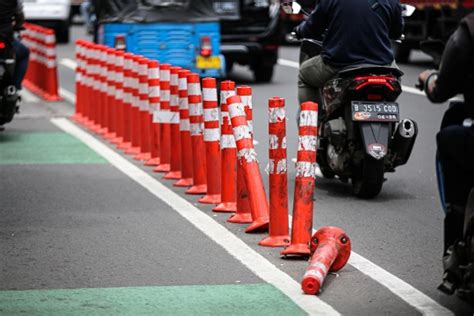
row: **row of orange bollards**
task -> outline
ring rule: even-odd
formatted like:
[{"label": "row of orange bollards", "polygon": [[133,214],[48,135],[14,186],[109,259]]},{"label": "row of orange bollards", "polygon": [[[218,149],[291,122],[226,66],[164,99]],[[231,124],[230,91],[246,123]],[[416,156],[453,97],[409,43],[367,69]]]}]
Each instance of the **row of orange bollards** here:
[{"label": "row of orange bollards", "polygon": [[[307,293],[318,291],[328,271],[342,268],[347,261],[350,253],[350,241],[346,234],[333,226],[321,229],[312,237],[313,194],[316,170],[317,126],[318,107],[314,102],[307,102],[301,105],[298,149],[291,239],[289,235],[288,205],[285,100],[278,97],[269,99],[269,163],[267,169],[269,175],[270,193],[268,202],[254,146],[252,115],[252,89],[247,86],[236,87],[233,81],[221,81],[219,99],[216,78],[200,79],[199,75],[184,69],[81,40],[76,42],[76,57],[78,62],[76,83],[77,97],[75,120],[84,126],[99,134],[135,159],[154,167],[153,171],[164,173],[163,178],[176,181],[172,185],[186,188],[186,194],[202,195],[198,203],[215,204],[213,211],[234,213],[228,218],[228,222],[249,224],[244,232],[269,232],[268,236],[258,243],[263,247],[285,247],[281,255],[308,257],[314,253],[309,269],[304,278],[303,289]],[[220,116],[218,107],[220,101]]]},{"label": "row of orange bollards", "polygon": [[56,54],[56,40],[54,30],[30,23],[24,23],[25,30],[22,33],[22,42],[30,49],[29,65],[23,83],[27,88],[47,101],[59,101],[61,98],[58,93],[57,65]]}]

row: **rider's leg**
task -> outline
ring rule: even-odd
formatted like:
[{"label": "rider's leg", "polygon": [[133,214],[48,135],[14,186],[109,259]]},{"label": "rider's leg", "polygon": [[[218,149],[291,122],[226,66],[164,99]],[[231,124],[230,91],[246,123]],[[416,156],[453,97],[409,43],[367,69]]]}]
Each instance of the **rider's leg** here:
[{"label": "rider's leg", "polygon": [[16,57],[16,61],[14,75],[14,82],[17,90],[21,90],[22,86],[22,82],[28,68],[29,50],[24,44],[17,40],[13,41],[13,47],[15,51]]},{"label": "rider's leg", "polygon": [[325,82],[332,78],[337,73],[337,69],[326,64],[324,62],[320,55],[318,55],[307,60],[301,64],[299,72],[298,83],[298,95],[300,104],[307,101],[312,101],[321,104],[322,99],[321,97],[320,90],[323,86]]},{"label": "rider's leg", "polygon": [[438,155],[442,168],[443,177],[446,201],[448,205],[445,220],[445,250],[458,239],[462,237],[464,214],[464,210],[470,190],[474,185],[474,147],[474,129],[456,125],[452,125],[442,129],[437,136]]}]

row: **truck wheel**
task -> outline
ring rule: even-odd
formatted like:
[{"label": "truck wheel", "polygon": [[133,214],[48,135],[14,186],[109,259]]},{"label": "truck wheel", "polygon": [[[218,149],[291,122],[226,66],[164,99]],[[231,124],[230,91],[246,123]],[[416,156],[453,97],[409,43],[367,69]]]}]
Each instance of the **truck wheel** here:
[{"label": "truck wheel", "polygon": [[361,165],[355,170],[351,180],[352,184],[353,191],[356,196],[363,199],[370,199],[376,197],[381,191],[384,180],[384,160],[377,160],[370,156],[366,155]]},{"label": "truck wheel", "polygon": [[58,43],[67,43],[69,42],[70,32],[70,26],[68,22],[60,22],[56,28],[56,39]]},{"label": "truck wheel", "polygon": [[267,83],[271,81],[273,76],[274,69],[274,65],[257,65],[253,71],[254,73],[255,81],[258,83]]}]

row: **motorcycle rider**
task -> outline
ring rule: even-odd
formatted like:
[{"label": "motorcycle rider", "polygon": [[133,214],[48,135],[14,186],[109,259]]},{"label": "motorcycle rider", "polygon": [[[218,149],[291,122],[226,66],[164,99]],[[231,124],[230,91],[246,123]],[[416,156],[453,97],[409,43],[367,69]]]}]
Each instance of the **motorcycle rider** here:
[{"label": "motorcycle rider", "polygon": [[0,37],[4,39],[12,47],[15,54],[15,67],[13,79],[13,82],[17,90],[21,90],[22,86],[21,84],[27,70],[29,55],[29,51],[27,47],[17,39],[14,38],[14,31],[21,30],[23,26],[24,21],[23,4],[23,0],[2,0],[0,3]]},{"label": "motorcycle rider", "polygon": [[320,55],[310,58],[300,65],[298,85],[299,104],[306,101],[315,101],[321,104],[320,88],[330,79],[337,74],[339,70],[348,66],[364,64],[379,65],[391,65],[395,66],[394,57],[391,46],[391,39],[398,39],[402,35],[403,23],[401,6],[399,0],[321,0],[308,18],[295,28],[297,38],[308,38],[322,40],[322,51]]},{"label": "motorcycle rider", "polygon": [[442,198],[446,213],[445,222],[445,250],[457,240],[462,239],[464,212],[469,192],[474,186],[474,126],[472,122],[474,116],[474,13],[471,13],[461,21],[459,26],[447,42],[443,55],[439,71],[431,70],[426,70],[419,75],[419,80],[424,86],[429,100],[435,103],[442,103],[460,93],[464,94],[464,102],[455,102],[446,112],[443,118],[440,131],[437,136],[438,159],[440,163],[442,172],[441,187],[445,193]]}]

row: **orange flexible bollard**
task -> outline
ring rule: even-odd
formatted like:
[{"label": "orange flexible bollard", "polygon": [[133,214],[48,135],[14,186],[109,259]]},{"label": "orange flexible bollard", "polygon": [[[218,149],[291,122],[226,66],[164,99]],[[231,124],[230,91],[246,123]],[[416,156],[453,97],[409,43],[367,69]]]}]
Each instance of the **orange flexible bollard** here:
[{"label": "orange flexible bollard", "polygon": [[139,136],[139,153],[133,157],[136,161],[137,160],[145,161],[151,158],[150,139],[151,135],[151,120],[149,112],[150,108],[149,101],[148,71],[148,60],[141,56],[138,60],[139,90],[139,97],[138,106],[140,135]]},{"label": "orange flexible bollard", "polygon": [[114,101],[115,113],[114,118],[116,129],[116,137],[111,139],[111,143],[115,145],[119,145],[123,142],[124,132],[123,118],[125,109],[124,100],[124,52],[119,50],[114,50],[115,60],[115,84],[116,92],[114,96]]},{"label": "orange flexible bollard", "polygon": [[116,127],[115,123],[116,107],[115,96],[117,92],[116,81],[115,82],[116,74],[116,59],[115,50],[107,47],[106,52],[107,83],[108,89],[106,90],[107,106],[107,113],[106,117],[107,125],[107,132],[103,137],[109,141],[113,140],[116,136]]},{"label": "orange flexible bollard", "polygon": [[318,129],[317,125],[318,115],[318,104],[311,102],[304,102],[301,106],[299,125],[299,138],[298,145],[295,187],[293,210],[292,232],[291,237],[291,244],[281,252],[282,255],[309,256],[310,252],[309,244],[313,222],[313,194],[316,172],[316,154]]},{"label": "orange flexible bollard", "polygon": [[170,169],[168,173],[163,177],[166,179],[181,179],[182,174],[181,171],[182,166],[181,159],[181,138],[180,125],[179,92],[179,83],[178,72],[183,68],[179,67],[171,67],[171,71],[170,90],[171,94],[170,99],[170,107],[171,111],[170,124],[170,142],[174,145],[171,149],[170,156]]},{"label": "orange flexible bollard", "polygon": [[181,172],[181,179],[174,183],[174,186],[184,187],[193,186],[193,159],[192,144],[190,130],[189,109],[187,87],[187,75],[191,72],[188,70],[179,70],[178,75],[180,115],[180,125],[181,147],[181,163],[182,167]]},{"label": "orange flexible bollard", "polygon": [[131,118],[129,123],[131,132],[131,147],[125,151],[125,154],[132,155],[137,155],[140,151],[141,125],[139,103],[140,103],[139,82],[139,60],[140,56],[132,55],[131,64],[131,76],[130,80],[131,84],[131,93],[132,99],[130,111]]},{"label": "orange flexible bollard", "polygon": [[269,208],[267,198],[265,192],[253,143],[253,138],[250,133],[246,118],[245,109],[239,96],[232,96],[225,99],[228,106],[231,124],[238,151],[238,159],[242,166],[249,196],[249,199],[253,222],[246,228],[245,232],[249,233],[259,231],[267,231],[269,222]]},{"label": "orange flexible bollard", "polygon": [[99,82],[99,86],[98,86],[100,102],[101,105],[99,109],[99,119],[98,123],[100,128],[98,129],[98,133],[102,136],[106,135],[108,131],[107,120],[107,112],[108,108],[107,99],[108,83],[109,83],[108,79],[107,56],[107,47],[103,45],[99,45],[98,58],[98,64],[99,70],[98,74]]},{"label": "orange flexible bollard", "polygon": [[311,238],[311,252],[312,254],[309,265],[304,275],[301,285],[305,294],[315,295],[319,292],[328,272],[337,272],[345,266],[349,259],[351,252],[351,241],[345,232],[341,228],[328,226],[320,228]]},{"label": "orange flexible bollard", "polygon": [[228,111],[228,105],[226,101],[229,96],[235,95],[235,83],[232,81],[223,81],[221,84],[220,98],[221,110],[221,186],[221,203],[214,208],[213,211],[218,212],[236,212],[237,192],[237,150]]},{"label": "orange flexible bollard", "polygon": [[200,203],[209,204],[218,204],[221,200],[221,163],[219,118],[216,79],[214,78],[205,78],[202,80],[203,92],[202,90],[203,98],[204,126],[204,140],[206,148],[207,180],[207,190],[206,195],[199,200]]},{"label": "orange flexible bollard", "polygon": [[77,63],[75,75],[76,104],[75,110],[75,114],[74,114],[71,119],[78,123],[82,123],[84,120],[84,110],[83,106],[84,106],[83,102],[84,98],[83,83],[84,72],[83,67],[84,67],[83,50],[84,40],[80,39],[75,41],[75,58]]},{"label": "orange flexible bollard", "polygon": [[101,127],[99,125],[100,117],[101,99],[99,95],[99,91],[100,81],[99,74],[100,70],[98,56],[99,58],[98,45],[92,44],[90,48],[90,59],[89,61],[91,84],[89,105],[91,110],[90,113],[90,121],[88,124],[88,128],[97,133]]},{"label": "orange flexible bollard", "polygon": [[[170,108],[170,87],[171,71],[172,67],[168,64],[160,64],[160,108],[165,110]],[[161,136],[160,145],[160,164],[152,171],[157,172],[169,172],[171,167],[170,166],[170,159],[172,159],[170,151],[171,150],[170,139],[171,135],[167,132],[166,126],[162,131]],[[177,76],[177,70],[176,73]]]},{"label": "orange flexible bollard", "polygon": [[239,162],[237,162],[237,192],[236,213],[230,216],[227,221],[231,223],[252,223],[252,218],[249,197],[242,164]]},{"label": "orange flexible bollard", "polygon": [[[162,130],[169,134],[169,124],[165,119],[164,121],[159,119],[159,115],[162,113],[169,113],[169,107],[161,109],[160,96],[160,71],[159,62],[154,60],[147,60],[148,72],[149,102],[149,113],[150,135],[149,143],[150,149],[150,158],[145,163],[146,166],[158,166],[160,162],[161,140],[161,134]],[[166,131],[165,124],[168,128]]]},{"label": "orange flexible bollard", "polygon": [[269,100],[269,164],[267,170],[269,174],[270,202],[270,213],[269,236],[258,243],[259,245],[270,247],[283,247],[288,246],[290,241],[288,224],[288,194],[287,171],[286,127],[285,107],[285,100],[278,97],[274,97]]},{"label": "orange flexible bollard", "polygon": [[123,68],[124,70],[124,93],[123,112],[121,116],[123,129],[123,143],[119,144],[118,149],[123,150],[127,150],[132,147],[131,138],[132,133],[131,128],[132,104],[133,99],[132,76],[132,53],[124,53],[124,64]]},{"label": "orange flexible bollard", "polygon": [[[249,200],[247,187],[246,186],[243,168],[241,163],[237,162],[237,196],[236,213],[230,216],[227,221],[233,223],[251,223],[252,219],[251,210]],[[251,136],[253,137],[252,110],[252,91],[251,87],[247,86],[239,86],[237,89],[237,93],[240,97],[244,106],[247,122]]]},{"label": "orange flexible bollard", "polygon": [[204,127],[202,97],[200,78],[198,74],[192,73],[187,75],[188,100],[189,106],[190,129],[193,157],[193,186],[186,191],[186,194],[205,194],[207,191],[207,180],[206,176],[207,172],[206,155],[206,150],[204,142],[203,131]]}]

